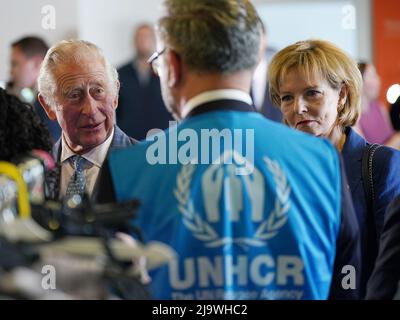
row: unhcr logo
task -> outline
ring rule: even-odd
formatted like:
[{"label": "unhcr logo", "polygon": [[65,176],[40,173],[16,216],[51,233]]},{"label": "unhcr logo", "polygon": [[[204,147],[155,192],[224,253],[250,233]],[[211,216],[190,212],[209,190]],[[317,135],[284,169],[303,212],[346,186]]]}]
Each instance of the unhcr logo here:
[{"label": "unhcr logo", "polygon": [[[279,163],[267,157],[263,157],[265,166],[272,174],[276,188],[275,205],[267,217],[264,217],[264,205],[265,183],[264,178],[260,171],[253,166],[252,174],[238,177],[234,174],[236,162],[244,163],[248,162],[237,153],[229,151],[224,153],[221,158],[231,158],[235,161],[231,164],[213,164],[203,173],[201,178],[202,184],[203,204],[205,215],[200,214],[196,209],[191,198],[191,182],[197,165],[191,164],[183,165],[177,176],[174,194],[178,203],[178,209],[182,216],[183,223],[195,238],[205,243],[206,247],[213,248],[235,244],[242,246],[249,246],[262,247],[266,245],[268,240],[274,238],[286,223],[288,218],[287,214],[290,207],[290,197],[291,189],[287,181],[286,176]],[[258,224],[254,234],[239,235],[238,237],[222,237],[215,226],[222,220],[220,210],[221,206],[225,210],[223,214],[232,222],[240,223],[240,215],[250,214],[252,222]]]}]

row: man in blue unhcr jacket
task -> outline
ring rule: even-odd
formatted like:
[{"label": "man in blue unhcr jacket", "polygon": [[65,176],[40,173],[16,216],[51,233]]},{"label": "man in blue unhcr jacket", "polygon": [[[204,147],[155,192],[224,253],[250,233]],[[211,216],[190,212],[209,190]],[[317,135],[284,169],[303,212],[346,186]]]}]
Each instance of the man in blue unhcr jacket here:
[{"label": "man in blue unhcr jacket", "polygon": [[146,241],[161,241],[176,251],[176,259],[152,273],[152,295],[159,299],[352,299],[357,298],[358,273],[360,266],[358,228],[338,154],[329,142],[290,129],[266,119],[255,112],[249,94],[252,72],[259,56],[261,26],[259,17],[248,0],[192,1],[168,0],[166,4],[166,15],[157,23],[158,50],[149,61],[160,78],[163,98],[170,112],[182,122],[164,132],[156,132],[144,142],[134,147],[113,152],[108,161],[116,199],[120,201],[136,198],[143,203],[138,218],[134,223],[140,227]]}]

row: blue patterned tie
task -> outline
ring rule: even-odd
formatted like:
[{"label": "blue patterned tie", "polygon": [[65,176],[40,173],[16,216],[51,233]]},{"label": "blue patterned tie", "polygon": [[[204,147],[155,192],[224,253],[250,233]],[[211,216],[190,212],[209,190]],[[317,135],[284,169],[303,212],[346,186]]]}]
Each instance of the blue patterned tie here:
[{"label": "blue patterned tie", "polygon": [[78,195],[83,196],[85,189],[85,183],[86,181],[83,169],[84,169],[84,167],[85,159],[80,156],[76,155],[71,158],[73,162],[73,166],[75,170],[71,178],[67,187],[66,194],[68,198],[73,196],[74,195]]}]

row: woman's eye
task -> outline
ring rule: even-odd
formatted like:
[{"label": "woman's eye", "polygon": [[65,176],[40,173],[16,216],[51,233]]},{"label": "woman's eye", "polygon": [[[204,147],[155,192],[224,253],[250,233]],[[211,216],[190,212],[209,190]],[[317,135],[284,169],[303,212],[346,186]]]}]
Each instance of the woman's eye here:
[{"label": "woman's eye", "polygon": [[283,102],[287,102],[291,100],[292,97],[289,95],[285,95],[281,97],[281,101]]},{"label": "woman's eye", "polygon": [[318,96],[321,92],[317,90],[308,90],[307,92],[307,96],[312,97]]}]

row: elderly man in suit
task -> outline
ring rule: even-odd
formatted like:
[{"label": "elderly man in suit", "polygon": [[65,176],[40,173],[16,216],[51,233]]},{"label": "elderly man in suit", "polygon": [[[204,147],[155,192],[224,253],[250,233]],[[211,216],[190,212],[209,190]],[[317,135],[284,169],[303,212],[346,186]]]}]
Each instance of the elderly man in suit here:
[{"label": "elderly man in suit", "polygon": [[38,97],[49,118],[58,121],[62,130],[62,135],[53,148],[52,152],[56,161],[60,163],[59,170],[50,184],[49,197],[57,199],[85,193],[94,198],[97,190],[99,173],[105,158],[110,149],[129,146],[135,143],[135,140],[123,133],[115,124],[115,111],[117,107],[119,84],[117,72],[105,58],[99,48],[94,44],[80,40],[71,40],[58,43],[48,51],[41,67],[38,83],[39,89]]}]

